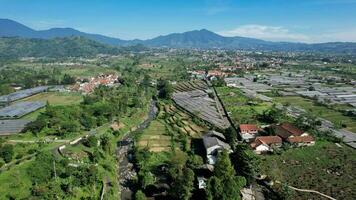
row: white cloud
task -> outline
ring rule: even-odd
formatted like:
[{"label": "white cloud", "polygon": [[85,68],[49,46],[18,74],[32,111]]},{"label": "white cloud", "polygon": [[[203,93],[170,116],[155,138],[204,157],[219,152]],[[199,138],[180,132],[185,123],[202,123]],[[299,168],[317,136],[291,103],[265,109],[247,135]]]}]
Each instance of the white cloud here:
[{"label": "white cloud", "polygon": [[342,31],[342,30],[325,33],[320,34],[320,35],[317,39],[318,42],[356,42],[356,28],[354,29],[350,29],[346,31]]},{"label": "white cloud", "polygon": [[231,30],[221,31],[218,33],[225,36],[237,36],[255,38],[271,41],[279,41],[300,42],[310,42],[312,41],[310,37],[304,34],[298,33],[293,32],[286,28],[279,26],[274,26],[258,25],[253,24],[249,25],[244,25]]}]

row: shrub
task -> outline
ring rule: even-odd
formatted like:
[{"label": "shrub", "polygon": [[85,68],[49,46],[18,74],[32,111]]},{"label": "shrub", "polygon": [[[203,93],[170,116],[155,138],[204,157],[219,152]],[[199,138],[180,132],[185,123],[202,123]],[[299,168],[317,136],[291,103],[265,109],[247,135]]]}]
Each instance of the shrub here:
[{"label": "shrub", "polygon": [[7,144],[3,146],[0,149],[0,157],[3,158],[6,163],[10,162],[12,159],[14,153],[13,146],[14,145]]},{"label": "shrub", "polygon": [[85,140],[84,140],[83,144],[88,147],[96,147],[98,143],[98,139],[94,136],[90,136]]}]

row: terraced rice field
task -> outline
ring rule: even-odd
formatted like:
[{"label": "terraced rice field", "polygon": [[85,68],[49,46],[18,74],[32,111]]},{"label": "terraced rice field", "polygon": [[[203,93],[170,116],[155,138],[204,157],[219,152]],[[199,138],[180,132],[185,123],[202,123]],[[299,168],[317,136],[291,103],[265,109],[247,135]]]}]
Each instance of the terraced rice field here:
[{"label": "terraced rice field", "polygon": [[201,127],[197,125],[193,122],[192,121],[190,116],[179,109],[172,105],[169,106],[165,105],[164,108],[165,112],[171,117],[166,118],[165,121],[167,124],[171,126],[174,130],[179,131],[183,134],[188,135],[188,136],[193,138],[197,138],[201,137],[201,136],[206,129]]},{"label": "terraced rice field", "polygon": [[160,120],[154,120],[156,121],[152,121],[148,128],[144,130],[144,131],[138,142],[138,146],[141,148],[145,148],[147,147],[150,151],[154,152],[169,151],[171,150],[171,136],[168,135],[168,133],[165,123]]},{"label": "terraced rice field", "polygon": [[161,103],[159,107],[158,119],[151,122],[150,126],[144,130],[142,134],[138,140],[138,148],[148,148],[152,152],[166,152],[170,151],[174,148],[179,148],[181,145],[181,140],[182,136],[187,136],[188,140],[187,142],[189,147],[191,137],[192,138],[199,138],[206,130],[205,128],[201,127],[194,123],[192,121],[190,116],[172,105]]}]

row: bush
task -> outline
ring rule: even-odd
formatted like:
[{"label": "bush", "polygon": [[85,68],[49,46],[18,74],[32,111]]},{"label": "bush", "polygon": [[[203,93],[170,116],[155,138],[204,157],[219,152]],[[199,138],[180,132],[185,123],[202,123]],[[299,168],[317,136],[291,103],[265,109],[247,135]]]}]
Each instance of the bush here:
[{"label": "bush", "polygon": [[35,149],[30,149],[26,152],[29,154],[32,154],[37,152],[37,150]]},{"label": "bush", "polygon": [[2,160],[0,160],[0,168],[4,166],[5,164],[6,163]]},{"label": "bush", "polygon": [[0,149],[0,157],[4,159],[3,160],[7,163],[9,163],[11,161],[14,154],[13,145],[7,144],[3,146]]},{"label": "bush", "polygon": [[53,175],[53,169],[54,157],[52,153],[50,152],[40,152],[36,157],[35,161],[30,164],[32,165],[28,168],[27,172],[31,179],[33,183],[42,183],[47,182],[52,179]]},{"label": "bush", "polygon": [[94,136],[89,136],[88,138],[84,140],[83,144],[88,147],[96,147],[98,143],[98,139]]},{"label": "bush", "polygon": [[147,199],[144,193],[140,190],[138,190],[135,195],[135,200],[146,200]]},{"label": "bush", "polygon": [[14,158],[19,159],[23,158],[24,155],[23,152],[19,152],[16,156],[16,157]]}]

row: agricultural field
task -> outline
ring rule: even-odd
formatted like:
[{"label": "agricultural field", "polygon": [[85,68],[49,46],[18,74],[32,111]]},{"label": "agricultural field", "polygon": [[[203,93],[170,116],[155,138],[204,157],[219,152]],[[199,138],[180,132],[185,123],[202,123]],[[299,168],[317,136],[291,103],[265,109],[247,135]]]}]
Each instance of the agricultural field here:
[{"label": "agricultural field", "polygon": [[110,68],[97,66],[93,65],[86,65],[84,66],[68,67],[62,68],[62,73],[64,74],[68,74],[72,76],[79,77],[92,77],[97,76],[104,73],[116,73],[118,72]]},{"label": "agricultural field", "polygon": [[[78,93],[60,92],[47,92],[45,93],[40,93],[30,97],[20,100],[20,102],[29,101],[42,101],[47,102],[51,105],[58,106],[64,106],[68,105],[79,104],[83,99],[82,95]],[[35,111],[29,114],[22,117],[22,119],[35,120],[40,113],[45,111],[45,107]]]},{"label": "agricultural field", "polygon": [[141,148],[148,148],[150,151],[155,152],[170,151],[172,147],[171,140],[171,136],[169,135],[165,125],[164,122],[157,120],[153,121],[152,121],[148,128],[144,130],[141,137],[139,138],[138,145]]},{"label": "agricultural field", "polygon": [[292,96],[290,97],[274,97],[275,101],[284,104],[288,104],[302,108],[316,116],[323,118],[332,122],[337,126],[341,127],[341,124],[347,125],[345,129],[350,131],[352,132],[356,132],[356,119],[352,119],[351,117],[345,116],[340,112],[334,109],[340,108],[345,108],[345,106],[340,105],[333,107],[333,109],[330,109],[324,106],[320,105],[315,105],[315,103],[311,100],[302,97],[296,96]]},{"label": "agricultural field", "polygon": [[[356,160],[356,152],[351,148],[343,144],[339,147],[333,143],[325,141],[318,141],[315,146],[293,149],[289,149],[279,154],[261,156],[262,162],[262,173],[267,175],[273,180],[277,180],[292,186],[302,189],[309,189],[318,191],[331,196],[337,199],[349,199],[356,196],[355,186],[356,184],[355,170]],[[322,198],[314,194],[298,192],[293,192],[294,196],[291,199],[322,199]]]},{"label": "agricultural field", "polygon": [[255,99],[251,99],[243,95],[241,91],[237,88],[221,87],[217,87],[216,89],[219,96],[231,118],[233,122],[236,126],[242,123],[262,124],[257,118],[257,115],[270,108],[272,104],[268,102],[263,102],[259,100]]},{"label": "agricultural field", "polygon": [[82,100],[83,99],[82,95],[78,93],[62,92],[47,92],[45,93],[40,93],[30,97],[20,100],[21,101],[43,101],[47,102],[51,105],[57,106],[63,106],[68,105],[79,104]]},{"label": "agricultural field", "polygon": [[194,80],[196,81],[182,82],[175,85],[174,88],[175,91],[172,96],[173,101],[180,107],[193,115],[194,115],[216,127],[222,130],[226,129],[230,127],[230,123],[227,118],[220,102],[216,96],[214,91],[203,81],[199,80]]},{"label": "agricultural field", "polygon": [[142,134],[138,140],[138,146],[141,148],[147,148],[153,152],[167,152],[179,147],[190,149],[190,138],[199,138],[203,133],[206,129],[194,123],[189,115],[173,106],[172,104],[168,104],[161,102],[159,105],[159,111],[158,116],[156,120],[152,121],[148,128],[144,130]]},{"label": "agricultural field", "polygon": [[[6,68],[10,69],[14,69],[23,71],[30,70],[41,72],[46,71],[50,72],[55,70],[57,78],[66,74],[77,77],[91,77],[96,76],[103,73],[115,73],[117,72],[113,69],[108,67],[99,66],[94,64],[79,64],[75,66],[65,66],[57,64],[47,63],[38,62],[18,61],[19,62],[14,62],[7,65]],[[71,62],[73,61],[68,61]]]},{"label": "agricultural field", "polygon": [[188,76],[184,67],[186,61],[182,59],[175,59],[171,58],[163,59],[158,59],[150,57],[143,59],[140,60],[139,68],[142,69],[146,70],[149,75],[153,78],[158,79],[163,76],[165,79],[174,80],[179,80],[184,78]]},{"label": "agricultural field", "polygon": [[126,133],[131,130],[135,129],[137,125],[138,125],[143,121],[144,121],[147,116],[148,110],[149,110],[149,106],[147,106],[147,107],[143,109],[139,109],[131,112],[132,114],[128,116],[122,116],[117,123],[117,127],[122,133]]}]

